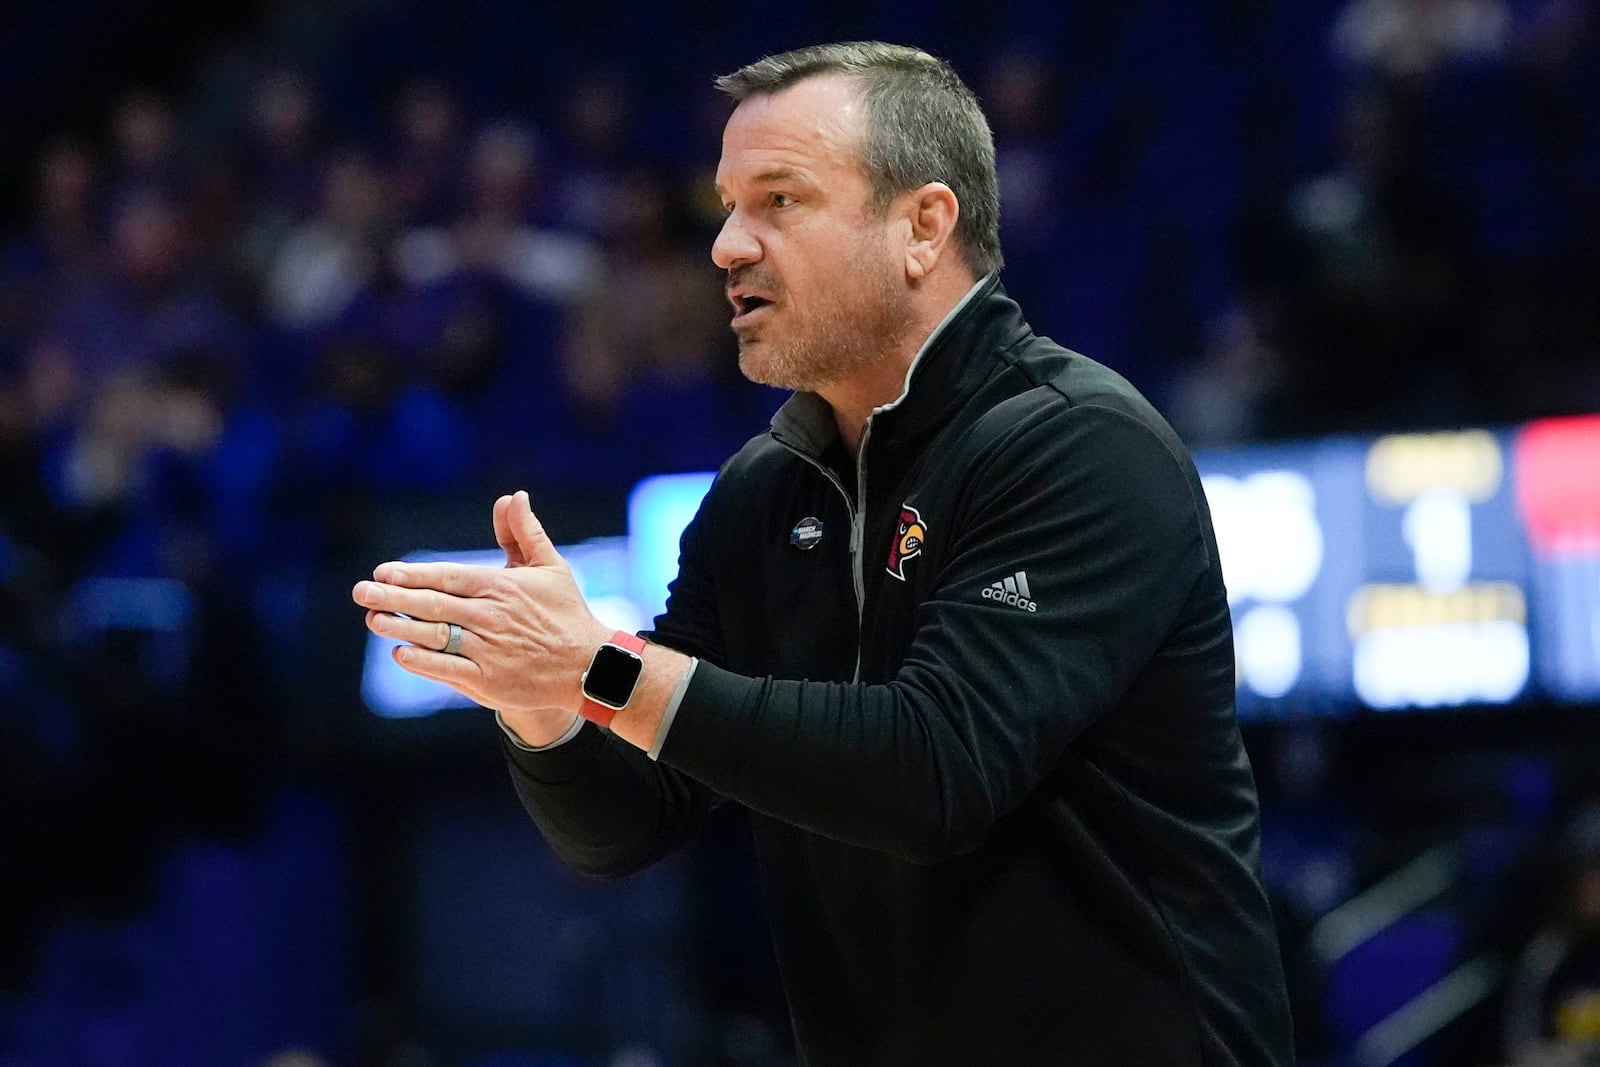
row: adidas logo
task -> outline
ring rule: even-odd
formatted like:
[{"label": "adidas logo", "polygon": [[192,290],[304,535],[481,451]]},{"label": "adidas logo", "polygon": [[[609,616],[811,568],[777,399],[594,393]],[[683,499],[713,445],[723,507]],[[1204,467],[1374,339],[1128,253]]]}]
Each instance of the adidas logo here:
[{"label": "adidas logo", "polygon": [[982,596],[1030,612],[1037,612],[1037,603],[1032,599],[1025,572],[1019,571],[1012,576],[993,583],[982,591]]}]

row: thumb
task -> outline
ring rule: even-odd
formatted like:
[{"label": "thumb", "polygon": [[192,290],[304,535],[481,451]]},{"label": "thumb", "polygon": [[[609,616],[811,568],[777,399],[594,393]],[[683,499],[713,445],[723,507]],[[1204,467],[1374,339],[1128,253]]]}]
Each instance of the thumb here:
[{"label": "thumb", "polygon": [[565,566],[565,562],[560,555],[542,525],[533,513],[527,492],[519,490],[514,496],[509,511],[510,525],[517,545],[527,566]]},{"label": "thumb", "polygon": [[511,516],[517,503],[511,495],[501,495],[495,502],[493,510],[493,525],[497,542],[505,554],[507,567],[518,567],[527,565],[528,561],[513,529]]}]

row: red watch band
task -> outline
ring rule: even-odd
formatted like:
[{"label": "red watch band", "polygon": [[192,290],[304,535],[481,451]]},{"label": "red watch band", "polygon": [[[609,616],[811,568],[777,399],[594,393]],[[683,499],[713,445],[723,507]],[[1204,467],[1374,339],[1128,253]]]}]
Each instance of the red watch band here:
[{"label": "red watch band", "polygon": [[[609,725],[619,709],[592,699],[585,694],[579,713],[584,718],[604,727]],[[647,642],[636,635],[620,630],[615,632],[606,643],[626,650],[642,657]]]}]

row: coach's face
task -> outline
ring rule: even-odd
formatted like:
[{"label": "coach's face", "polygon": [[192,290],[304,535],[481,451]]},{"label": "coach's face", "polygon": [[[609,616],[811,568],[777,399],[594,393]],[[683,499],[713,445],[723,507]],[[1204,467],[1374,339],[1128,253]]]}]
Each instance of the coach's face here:
[{"label": "coach's face", "polygon": [[738,105],[725,129],[716,186],[728,215],[713,246],[713,261],[728,272],[727,292],[734,309],[732,327],[739,339],[741,371],[752,380],[785,388],[823,392],[872,362],[892,345],[909,323],[903,228],[895,224],[895,213],[874,210],[870,182],[860,162],[865,127],[855,83],[842,75],[810,78],[773,95],[751,97]]}]

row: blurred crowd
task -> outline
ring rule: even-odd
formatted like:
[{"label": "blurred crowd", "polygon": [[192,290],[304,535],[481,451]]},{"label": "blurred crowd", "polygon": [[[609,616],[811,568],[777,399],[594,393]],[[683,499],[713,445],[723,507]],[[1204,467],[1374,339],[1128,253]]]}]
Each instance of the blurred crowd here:
[{"label": "blurred crowd", "polygon": [[[650,472],[714,469],[782,400],[740,380],[710,245],[721,215],[709,184],[723,112],[692,52],[654,51],[650,19],[736,64],[779,46],[748,27],[718,38],[705,20],[622,4],[634,53],[518,54],[525,38],[460,45],[448,24],[496,25],[486,2],[449,15],[380,3],[307,49],[234,47],[191,86],[108,86],[96,127],[57,130],[32,152],[30,200],[0,237],[0,704],[0,878],[8,910],[0,977],[23,981],[35,923],[69,901],[137,901],[141,855],[175,828],[242,831],[282,741],[283,706],[299,696],[274,666],[304,640],[306,588],[369,564],[375,528],[439,502],[477,514],[495,493],[528,486],[558,537],[620,519],[627,488]],[[924,25],[979,90],[998,139],[1007,284],[1040,330],[1127,373],[1198,447],[1328,432],[1500,423],[1600,406],[1600,14],[1587,0],[1235,0],[1211,5],[936,4]],[[816,13],[813,37],[898,36],[888,22]],[[543,93],[487,90],[521,62],[560,72]],[[447,58],[423,75],[396,69],[435,42]],[[651,74],[668,63],[682,72],[666,85]]]},{"label": "blurred crowd", "polygon": [[137,907],[149,852],[185,829],[243,830],[283,740],[284,706],[324,679],[275,671],[271,660],[304,658],[307,591],[371,567],[375,532],[429,502],[483,518],[493,494],[527,486],[562,533],[620,521],[625,491],[648,472],[712,469],[763,423],[772,402],[738,377],[700,191],[630,153],[627,111],[637,87],[607,76],[575,89],[562,125],[466,113],[450,84],[420,79],[395,93],[388,125],[351,131],[330,129],[315,76],[263,62],[231,114],[218,118],[211,102],[128,88],[108,99],[103,137],[64,132],[37,152],[29,216],[0,239],[0,702],[0,814],[7,900],[5,973],[25,977],[34,920],[74,906]]}]

